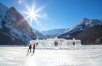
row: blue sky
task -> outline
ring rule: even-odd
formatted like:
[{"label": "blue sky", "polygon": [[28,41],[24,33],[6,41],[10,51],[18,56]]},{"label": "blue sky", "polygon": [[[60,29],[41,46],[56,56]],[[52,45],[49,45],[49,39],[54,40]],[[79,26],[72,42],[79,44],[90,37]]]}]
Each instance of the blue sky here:
[{"label": "blue sky", "polygon": [[[102,19],[102,0],[0,0],[0,2],[7,6],[7,7],[11,7],[12,6],[16,8],[26,19],[27,16],[22,12],[26,11],[25,12],[27,11],[27,6],[29,6],[29,8],[32,7],[33,4],[35,4],[35,9],[37,9],[42,8],[40,12],[39,10],[39,14],[44,18],[37,18],[37,22],[36,22],[33,20],[31,24],[31,26],[35,29],[40,30],[38,31],[53,29],[66,28],[70,28],[74,26],[79,23],[80,23],[80,22],[83,18],[87,18],[94,19],[92,18],[98,19]],[[27,19],[27,20],[29,24],[29,19]]]}]

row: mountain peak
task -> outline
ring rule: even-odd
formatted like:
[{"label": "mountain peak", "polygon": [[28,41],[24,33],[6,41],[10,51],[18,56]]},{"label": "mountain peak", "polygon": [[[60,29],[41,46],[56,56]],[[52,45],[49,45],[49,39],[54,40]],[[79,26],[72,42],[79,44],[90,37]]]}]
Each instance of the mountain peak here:
[{"label": "mountain peak", "polygon": [[83,21],[90,20],[87,18],[83,18]]},{"label": "mountain peak", "polygon": [[84,18],[79,25],[82,25],[87,27],[91,27],[95,25],[102,25],[102,20],[96,19],[92,19]]},{"label": "mountain peak", "polygon": [[13,7],[9,8],[12,10],[17,10]]},{"label": "mountain peak", "polygon": [[14,7],[10,7],[12,8],[9,8],[8,12],[12,13],[16,13],[17,11]]},{"label": "mountain peak", "polygon": [[81,25],[86,25],[90,24],[90,19],[86,18],[83,18],[82,22],[81,20]]}]

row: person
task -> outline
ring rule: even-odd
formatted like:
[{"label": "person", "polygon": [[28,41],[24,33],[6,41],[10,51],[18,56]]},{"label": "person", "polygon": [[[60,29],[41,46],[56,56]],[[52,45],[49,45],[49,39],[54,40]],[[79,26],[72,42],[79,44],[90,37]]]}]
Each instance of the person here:
[{"label": "person", "polygon": [[73,45],[75,45],[75,42],[73,40]]},{"label": "person", "polygon": [[38,42],[36,42],[36,45],[38,45]]},{"label": "person", "polygon": [[58,42],[56,40],[54,43],[55,48],[56,47],[58,47]]},{"label": "person", "polygon": [[28,52],[30,51],[31,54],[32,45],[30,43],[29,47]]},{"label": "person", "polygon": [[27,56],[31,53],[32,45],[30,43],[27,53],[26,57]]},{"label": "person", "polygon": [[33,54],[35,51],[35,42],[33,45]]}]

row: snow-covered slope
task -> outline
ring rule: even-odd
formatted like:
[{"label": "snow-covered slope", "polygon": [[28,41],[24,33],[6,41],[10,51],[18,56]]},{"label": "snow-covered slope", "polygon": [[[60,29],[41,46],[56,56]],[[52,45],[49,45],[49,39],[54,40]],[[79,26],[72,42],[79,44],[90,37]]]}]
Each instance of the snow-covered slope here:
[{"label": "snow-covered slope", "polygon": [[[102,20],[98,20],[98,19],[88,19],[88,18],[84,18],[78,25],[75,26],[73,29],[70,30],[69,32],[67,32],[59,36],[58,36],[58,38],[66,38],[66,39],[72,39],[72,38],[75,38],[77,36],[78,39],[78,36],[80,33],[83,33],[82,37],[84,35],[87,34],[85,31],[88,30],[87,32],[92,31],[93,29],[90,29],[90,28],[92,28],[98,25],[102,25]],[[94,30],[98,32],[99,30]],[[89,28],[90,30],[88,30]],[[84,40],[86,40],[83,38]],[[92,33],[92,32],[89,32]],[[99,35],[100,35],[100,32]],[[79,39],[82,40],[82,39]],[[92,40],[92,41],[94,41]],[[101,27],[100,27],[101,28]],[[96,28],[97,29],[97,28]],[[85,32],[85,33],[84,32]],[[91,34],[90,34],[91,35]],[[89,36],[89,35],[88,35]],[[101,37],[102,37],[102,36]],[[84,44],[85,44],[85,43]]]},{"label": "snow-covered slope", "polygon": [[40,32],[48,38],[54,38],[59,35],[63,34],[65,31],[65,29],[51,29],[53,30],[44,31]]},{"label": "snow-covered slope", "polygon": [[42,39],[40,40],[45,39],[46,39],[46,35],[45,37],[42,33],[35,29],[33,29],[34,34],[35,34],[37,39]]},{"label": "snow-covered slope", "polygon": [[[8,9],[7,8],[6,14],[4,16],[1,20],[0,24],[2,28],[0,30],[0,44],[11,44],[14,45],[12,44],[16,45],[14,44],[19,45],[24,44],[28,44],[30,40],[35,39],[36,39],[35,35],[32,30],[32,29],[22,15],[13,7],[12,7]],[[0,12],[3,10],[5,11],[6,9],[5,10],[3,9],[2,8]],[[0,8],[2,6],[1,4]]]}]

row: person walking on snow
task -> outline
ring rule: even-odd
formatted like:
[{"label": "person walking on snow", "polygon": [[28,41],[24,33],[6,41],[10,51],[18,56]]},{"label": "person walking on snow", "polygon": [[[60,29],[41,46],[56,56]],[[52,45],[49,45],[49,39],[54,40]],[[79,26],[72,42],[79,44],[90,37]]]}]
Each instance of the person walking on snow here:
[{"label": "person walking on snow", "polygon": [[28,51],[29,52],[31,53],[32,45],[30,43]]},{"label": "person walking on snow", "polygon": [[33,47],[33,54],[35,51],[35,44],[34,42],[32,49]]},{"label": "person walking on snow", "polygon": [[31,53],[32,45],[33,44],[30,44],[28,49],[27,53],[26,57],[27,56]]}]

